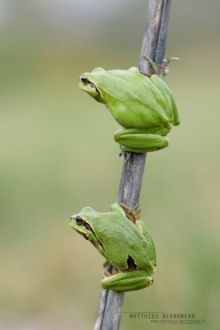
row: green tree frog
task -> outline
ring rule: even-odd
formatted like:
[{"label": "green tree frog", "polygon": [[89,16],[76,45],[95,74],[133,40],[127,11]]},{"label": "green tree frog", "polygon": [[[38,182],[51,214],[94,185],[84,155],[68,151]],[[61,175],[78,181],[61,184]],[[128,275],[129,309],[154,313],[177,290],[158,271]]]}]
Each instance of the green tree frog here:
[{"label": "green tree frog", "polygon": [[179,120],[175,102],[171,92],[164,80],[160,75],[154,74],[147,76],[143,74],[134,66],[127,70],[114,70],[106,71],[102,68],[96,68],[91,73],[87,72],[81,75],[80,80],[80,88],[85,91],[98,101],[105,104],[115,119],[123,128],[115,133],[114,137],[115,141],[121,145],[121,149],[125,151],[139,153],[158,150],[168,146],[168,140],[166,136],[174,125],[179,125]]},{"label": "green tree frog", "polygon": [[98,212],[90,207],[83,208],[79,214],[73,215],[70,219],[70,227],[74,229],[93,244],[97,249],[105,258],[109,264],[113,265],[118,273],[105,277],[101,283],[103,288],[119,291],[128,291],[141,289],[150,285],[153,283],[151,276],[156,268],[156,255],[154,243],[150,234],[143,221],[139,220],[132,222],[126,215],[125,211],[117,202],[111,205],[111,211],[107,212]]}]

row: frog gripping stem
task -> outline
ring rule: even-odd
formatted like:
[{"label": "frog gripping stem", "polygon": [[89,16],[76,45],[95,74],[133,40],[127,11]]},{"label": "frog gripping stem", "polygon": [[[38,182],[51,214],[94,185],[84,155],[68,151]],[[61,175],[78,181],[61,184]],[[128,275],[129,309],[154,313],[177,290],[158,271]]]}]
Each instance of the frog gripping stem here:
[{"label": "frog gripping stem", "polygon": [[[141,53],[139,67],[140,72],[150,76],[152,73],[152,67],[148,60],[146,60],[146,56],[152,60],[157,65],[162,66],[164,58],[170,8],[171,4],[171,0],[149,0],[148,7],[148,12]],[[133,208],[138,204],[145,164],[146,157],[146,153],[123,152],[124,160],[117,201],[124,204],[129,208]],[[96,321],[94,326],[94,330],[119,330],[121,312],[124,296],[124,292],[114,291],[102,288],[100,292],[100,297],[97,312]],[[108,265],[107,268],[110,273],[114,273],[112,265]]]},{"label": "frog gripping stem", "polygon": [[163,61],[170,5],[171,0],[149,0],[148,16],[142,48],[139,68],[133,67],[127,70],[105,70],[101,68],[97,68],[90,72],[83,73],[80,78],[80,88],[100,103],[104,103],[114,118],[120,125],[122,129],[116,132],[114,136],[115,141],[120,144],[124,159],[118,195],[117,202],[111,205],[111,212],[98,212],[90,207],[84,207],[79,213],[72,216],[69,223],[71,228],[75,229],[79,234],[89,241],[108,262],[105,266],[106,277],[101,282],[102,288],[94,330],[118,330],[120,321],[120,314],[123,302],[124,292],[141,289],[151,285],[153,281],[151,277],[155,270],[156,264],[156,253],[154,243],[147,227],[139,217],[139,198],[147,153],[165,148],[168,144],[168,140],[166,136],[173,127],[179,124],[179,119],[175,103],[171,92],[162,77],[169,60]]},{"label": "frog gripping stem", "polygon": [[179,124],[179,118],[176,104],[171,91],[160,74],[160,66],[155,64],[152,60],[145,56],[153,69],[153,74],[149,76],[142,73],[136,67],[132,67],[126,70],[117,69],[111,70],[106,70],[102,68],[94,69],[81,75],[79,87],[97,101],[104,104],[112,116],[122,128],[114,134],[114,138],[115,142],[119,143],[122,151],[126,152],[141,153],[160,150],[168,146],[168,138],[166,137],[173,127]]}]

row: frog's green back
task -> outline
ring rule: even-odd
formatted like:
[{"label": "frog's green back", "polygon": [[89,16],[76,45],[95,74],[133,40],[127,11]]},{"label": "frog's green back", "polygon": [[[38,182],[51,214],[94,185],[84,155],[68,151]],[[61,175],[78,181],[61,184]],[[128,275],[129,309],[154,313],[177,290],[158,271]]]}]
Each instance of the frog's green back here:
[{"label": "frog's green back", "polygon": [[176,103],[170,90],[163,78],[157,75],[152,75],[151,78],[152,80],[158,88],[163,95],[164,99],[165,99],[168,106],[167,108],[172,109],[172,114],[173,122],[175,126],[180,124],[179,115],[177,109]]},{"label": "frog's green back", "polygon": [[105,256],[107,260],[117,268],[123,270],[128,269],[128,263],[132,263],[132,261],[136,264],[138,269],[143,269],[147,271],[149,275],[153,273],[155,258],[155,251],[151,237],[142,235],[138,227],[131,222],[128,218],[114,212],[100,213],[98,217],[89,221],[90,224],[95,230],[97,238],[101,241],[105,251]]},{"label": "frog's green back", "polygon": [[[128,70],[111,70],[107,71],[101,70],[95,71],[88,74],[88,78],[98,86],[107,106],[120,125],[126,128],[141,128],[145,129],[148,127],[157,126],[159,122],[163,128],[166,122],[170,122],[175,125],[173,113],[176,112],[175,107],[175,103],[169,90],[164,81],[163,83],[156,85],[151,78],[140,73],[137,68],[131,68]],[[158,80],[162,80],[158,75]]]}]

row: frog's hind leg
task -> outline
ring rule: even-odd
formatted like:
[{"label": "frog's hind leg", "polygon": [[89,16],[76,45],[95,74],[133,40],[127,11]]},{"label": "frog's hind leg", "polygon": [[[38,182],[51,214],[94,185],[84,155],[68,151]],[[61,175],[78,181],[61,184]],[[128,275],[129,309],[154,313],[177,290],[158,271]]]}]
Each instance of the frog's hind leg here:
[{"label": "frog's hind leg", "polygon": [[151,277],[147,276],[146,275],[145,271],[139,270],[135,270],[137,271],[132,271],[120,272],[108,277],[103,279],[101,282],[103,288],[110,289],[116,291],[129,291],[141,289],[149,286],[153,284],[153,281]]},{"label": "frog's hind leg", "polygon": [[161,136],[159,132],[158,131],[159,134],[152,133],[147,130],[125,129],[123,129],[115,133],[114,137],[115,141],[121,145],[121,149],[124,151],[139,153],[143,153],[146,152],[159,150],[168,146],[168,140],[165,136]]}]

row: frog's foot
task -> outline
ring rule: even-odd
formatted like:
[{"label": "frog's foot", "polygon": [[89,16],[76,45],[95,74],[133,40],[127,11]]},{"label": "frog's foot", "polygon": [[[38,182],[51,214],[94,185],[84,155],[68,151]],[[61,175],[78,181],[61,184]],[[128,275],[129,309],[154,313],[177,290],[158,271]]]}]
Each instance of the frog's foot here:
[{"label": "frog's foot", "polygon": [[102,273],[104,277],[108,277],[111,276],[117,272],[115,268],[110,264],[109,263],[108,261],[105,261],[103,265],[103,266],[104,269]]},{"label": "frog's foot", "polygon": [[110,289],[116,291],[129,291],[141,289],[149,286],[152,285],[153,281],[151,277],[147,276],[145,272],[141,270],[136,270],[138,271],[132,271],[120,272],[116,274],[109,277],[103,279],[101,282],[103,288]]},{"label": "frog's foot", "polygon": [[152,70],[152,74],[156,74],[159,75],[160,73],[160,66],[153,61],[149,56],[145,55],[144,54],[144,58],[148,61],[150,65]]},{"label": "frog's foot", "polygon": [[112,273],[106,269],[104,267],[104,271],[102,273],[103,277],[105,278],[113,275],[112,274]]},{"label": "frog's foot", "polygon": [[120,150],[119,157],[122,158],[123,157],[125,162],[127,162],[132,159],[132,153],[130,152],[124,151],[121,147],[120,145],[121,152]]},{"label": "frog's foot", "polygon": [[159,150],[168,146],[168,139],[164,136],[157,134],[155,134],[149,133],[149,130],[126,129],[125,129],[122,129],[115,133],[114,137],[115,141],[121,145],[122,150],[127,152],[142,153]]},{"label": "frog's foot", "polygon": [[160,75],[165,76],[169,73],[169,69],[168,66],[171,62],[175,60],[176,61],[180,60],[179,59],[178,57],[170,57],[172,58],[164,59],[163,58],[163,62],[160,66]]},{"label": "frog's foot", "polygon": [[166,59],[164,59],[161,65],[156,64],[151,58],[146,55],[143,57],[150,63],[152,70],[152,74],[155,74],[163,76],[167,75],[169,71],[168,66],[173,60],[179,60],[179,58],[177,57],[173,57]]},{"label": "frog's foot", "polygon": [[125,213],[128,219],[130,219],[134,224],[136,221],[136,220],[140,219],[140,215],[141,209],[138,204],[138,203],[132,208],[128,207],[127,205],[123,203],[119,203],[120,207],[121,206]]},{"label": "frog's foot", "polygon": [[123,156],[125,164],[133,164],[134,158],[134,152],[132,152],[124,150],[122,145],[120,145],[121,152]]}]

